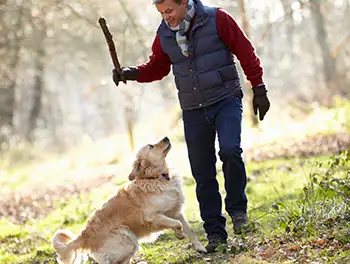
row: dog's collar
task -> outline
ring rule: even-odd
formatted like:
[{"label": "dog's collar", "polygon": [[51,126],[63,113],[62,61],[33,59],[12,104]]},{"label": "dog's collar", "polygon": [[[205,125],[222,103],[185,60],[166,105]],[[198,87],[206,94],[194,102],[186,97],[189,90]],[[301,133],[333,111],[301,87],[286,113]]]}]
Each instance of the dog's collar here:
[{"label": "dog's collar", "polygon": [[162,172],[161,177],[167,180],[170,180],[169,174],[167,173],[163,173]]}]

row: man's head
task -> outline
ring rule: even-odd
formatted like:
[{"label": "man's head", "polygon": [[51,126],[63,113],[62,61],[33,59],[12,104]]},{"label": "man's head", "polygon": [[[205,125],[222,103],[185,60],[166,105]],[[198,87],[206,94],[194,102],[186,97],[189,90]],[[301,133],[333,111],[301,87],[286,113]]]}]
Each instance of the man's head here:
[{"label": "man's head", "polygon": [[184,18],[187,4],[187,0],[152,0],[155,5],[158,11],[162,16],[165,21],[171,26],[174,27],[178,26],[183,19]]}]

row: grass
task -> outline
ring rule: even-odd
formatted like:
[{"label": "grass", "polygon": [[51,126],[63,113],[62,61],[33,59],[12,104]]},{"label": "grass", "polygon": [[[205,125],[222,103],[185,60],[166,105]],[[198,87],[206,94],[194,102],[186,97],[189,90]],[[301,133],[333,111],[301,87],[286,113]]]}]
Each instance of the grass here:
[{"label": "grass", "polygon": [[[349,204],[347,200],[349,196],[349,153],[345,153],[337,157],[316,157],[304,160],[295,159],[285,160],[274,160],[262,163],[248,164],[247,169],[249,180],[247,191],[249,202],[249,213],[252,223],[250,227],[254,232],[244,233],[240,236],[233,236],[231,224],[228,220],[228,231],[230,236],[229,247],[216,254],[200,255],[191,248],[187,240],[178,241],[172,232],[164,232],[155,242],[143,244],[139,257],[149,263],[287,263],[292,259],[297,259],[296,252],[307,249],[307,253],[300,254],[309,260],[340,261],[348,256],[350,239],[348,231],[350,227],[349,223],[350,213]],[[13,224],[8,219],[2,219],[0,223],[0,263],[56,263],[55,254],[50,244],[50,239],[54,231],[59,228],[65,228],[76,233],[83,227],[86,220],[94,208],[98,207],[115,191],[116,185],[107,184],[81,196],[64,201],[57,201],[53,209],[45,218],[20,225]],[[185,213],[200,239],[204,242],[205,236],[200,218],[196,199],[194,182],[186,176],[185,183],[186,202]],[[223,186],[223,178],[220,171],[218,178],[221,186]],[[223,197],[225,192],[221,189]]]}]

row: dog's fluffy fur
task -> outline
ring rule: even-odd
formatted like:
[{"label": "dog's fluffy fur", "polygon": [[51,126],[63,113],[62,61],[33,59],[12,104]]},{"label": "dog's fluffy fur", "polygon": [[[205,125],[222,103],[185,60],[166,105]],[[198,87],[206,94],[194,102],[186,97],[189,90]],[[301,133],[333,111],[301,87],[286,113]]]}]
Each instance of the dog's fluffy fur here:
[{"label": "dog's fluffy fur", "polygon": [[165,138],[154,145],[146,145],[140,149],[133,164],[133,169],[129,176],[130,183],[120,189],[117,194],[107,201],[101,208],[97,210],[88,221],[85,228],[77,237],[63,230],[59,230],[53,235],[52,243],[59,256],[60,261],[65,264],[71,264],[80,261],[81,252],[88,252],[99,264],[128,264],[138,249],[138,240],[151,234],[166,229],[173,229],[177,238],[183,239],[185,234],[198,252],[205,252],[205,250],[183,215],[182,208],[184,201],[181,178],[175,174],[170,174],[165,159],[171,147],[169,139]]}]

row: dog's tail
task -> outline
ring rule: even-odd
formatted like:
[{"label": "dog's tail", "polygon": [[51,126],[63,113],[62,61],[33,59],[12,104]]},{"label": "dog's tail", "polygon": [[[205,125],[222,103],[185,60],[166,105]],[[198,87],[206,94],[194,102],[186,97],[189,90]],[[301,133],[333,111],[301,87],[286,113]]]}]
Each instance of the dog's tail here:
[{"label": "dog's tail", "polygon": [[82,246],[83,246],[81,237],[76,238],[76,236],[64,230],[57,230],[52,239],[52,244],[59,256],[59,263],[68,264],[80,263],[81,261],[81,250]]}]

